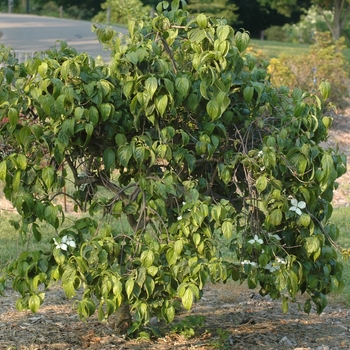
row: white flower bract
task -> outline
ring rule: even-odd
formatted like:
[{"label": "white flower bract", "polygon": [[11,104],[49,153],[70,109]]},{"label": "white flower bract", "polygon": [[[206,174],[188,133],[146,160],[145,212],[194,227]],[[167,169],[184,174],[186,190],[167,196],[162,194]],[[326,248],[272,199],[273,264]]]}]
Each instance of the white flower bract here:
[{"label": "white flower bract", "polygon": [[305,209],[306,207],[306,203],[303,201],[299,201],[299,202],[294,198],[290,200],[292,205],[289,209],[291,211],[293,211],[297,213],[295,214],[302,215],[302,213],[301,209]]},{"label": "white flower bract", "polygon": [[250,244],[259,243],[259,244],[263,244],[263,240],[261,239],[256,235],[253,236],[255,237],[247,242]]},{"label": "white flower bract", "polygon": [[279,241],[282,239],[276,234],[267,233],[269,234],[267,235],[271,238],[273,238]]},{"label": "white flower bract", "polygon": [[65,235],[67,236],[63,236],[60,242],[59,242],[55,240],[57,239],[53,238],[56,248],[56,249],[60,249],[66,251],[67,251],[68,247],[69,246],[73,248],[77,247],[76,246],[76,244],[72,237]]},{"label": "white flower bract", "polygon": [[258,265],[254,262],[248,261],[249,260],[245,260],[241,262],[241,265],[250,265],[255,267],[256,266]]}]

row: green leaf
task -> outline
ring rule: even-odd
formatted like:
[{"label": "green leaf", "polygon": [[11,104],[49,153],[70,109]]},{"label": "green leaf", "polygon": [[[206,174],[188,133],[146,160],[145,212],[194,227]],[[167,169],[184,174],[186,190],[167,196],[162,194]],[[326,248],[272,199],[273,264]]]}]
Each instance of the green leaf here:
[{"label": "green leaf", "polygon": [[192,239],[196,247],[198,246],[201,240],[201,237],[199,233],[194,233]]},{"label": "green leaf", "polygon": [[14,175],[13,177],[12,184],[12,188],[14,192],[17,192],[19,188],[20,184],[21,176],[21,171],[19,170],[17,170]]},{"label": "green leaf", "polygon": [[145,281],[144,286],[147,292],[148,297],[151,297],[153,292],[154,292],[155,287],[155,283],[153,279],[149,276],[147,276]]},{"label": "green leaf", "polygon": [[29,309],[32,311],[30,312],[36,313],[38,310],[41,304],[41,300],[39,296],[35,294],[29,297],[28,303]]},{"label": "green leaf", "polygon": [[43,79],[46,75],[48,69],[48,65],[45,61],[41,63],[38,68],[38,72]]},{"label": "green leaf", "polygon": [[42,171],[42,178],[45,184],[47,189],[50,189],[55,179],[55,172],[52,166],[46,166]]},{"label": "green leaf", "polygon": [[94,302],[90,299],[85,298],[83,299],[76,304],[78,304],[77,308],[80,318],[85,319],[86,319],[92,315],[93,315],[96,309]]},{"label": "green leaf", "polygon": [[93,134],[94,130],[94,124],[90,123],[86,123],[85,126],[85,131],[88,136],[91,136]]},{"label": "green leaf", "polygon": [[305,213],[304,213],[300,216],[299,221],[302,226],[307,227],[309,226],[311,222],[311,218],[309,214]]},{"label": "green leaf", "polygon": [[314,253],[318,251],[320,247],[320,243],[318,237],[314,236],[310,236],[312,237],[306,237],[305,242],[305,248],[307,252],[308,256],[309,256]]},{"label": "green leaf", "polygon": [[11,68],[7,67],[5,67],[5,75],[6,81],[7,83],[11,83],[14,77],[14,72]]},{"label": "green leaf", "polygon": [[206,33],[205,29],[200,28],[197,28],[190,30],[188,33],[189,40],[192,42],[199,43],[205,39],[206,37]]},{"label": "green leaf", "polygon": [[79,121],[82,117],[84,113],[84,108],[78,106],[78,108],[77,106],[74,110],[74,116],[77,121]]},{"label": "green leaf", "polygon": [[177,77],[175,81],[175,87],[179,94],[184,97],[187,96],[190,88],[190,82],[188,78],[186,77]]},{"label": "green leaf", "polygon": [[175,308],[172,306],[168,306],[170,307],[166,307],[165,311],[165,315],[164,315],[167,322],[170,323],[174,320],[175,314]]},{"label": "green leaf", "polygon": [[232,29],[231,28],[229,25],[221,25],[217,27],[216,32],[217,30],[217,35],[221,42],[227,39]]},{"label": "green leaf", "polygon": [[125,283],[125,289],[128,299],[130,299],[131,295],[132,294],[135,282],[132,278],[129,278]]},{"label": "green leaf", "polygon": [[328,179],[333,169],[333,160],[331,155],[327,153],[325,154],[324,154],[321,161],[323,173],[323,179]]},{"label": "green leaf", "polygon": [[183,249],[183,243],[182,239],[178,239],[174,244],[174,252],[178,255],[180,255]]},{"label": "green leaf", "polygon": [[97,125],[99,121],[99,113],[98,109],[95,106],[91,106],[89,109],[89,121],[95,125]]},{"label": "green leaf", "polygon": [[329,96],[331,91],[331,84],[327,81],[322,81],[319,86],[319,91],[320,91],[322,96],[324,100],[328,99]]},{"label": "green leaf", "polygon": [[113,109],[112,105],[109,103],[104,103],[100,105],[101,117],[103,121],[105,121],[111,116]]},{"label": "green leaf", "polygon": [[256,181],[256,187],[259,193],[263,192],[266,188],[268,183],[267,179],[265,175],[263,175],[259,177]]},{"label": "green leaf", "polygon": [[44,215],[45,213],[45,220],[54,227],[56,228],[57,224],[58,208],[58,207],[51,205],[47,206],[45,209]]},{"label": "green leaf", "polygon": [[194,298],[193,292],[191,288],[189,287],[188,287],[183,295],[181,299],[183,305],[186,310],[190,310],[192,306]]},{"label": "green leaf", "polygon": [[155,257],[153,251],[149,250],[145,250],[147,251],[142,252],[141,257],[141,261],[142,265],[146,267],[147,268],[151,266],[152,266]]},{"label": "green leaf", "polygon": [[147,273],[153,277],[158,273],[158,267],[155,266],[151,266],[147,268]]},{"label": "green leaf", "polygon": [[272,225],[277,226],[281,224],[283,216],[281,209],[277,208],[272,211],[269,216],[270,217],[270,221]]},{"label": "green leaf", "polygon": [[157,79],[154,77],[149,77],[145,82],[145,89],[148,93],[150,97],[150,99],[152,99],[155,92],[156,92],[158,85]]},{"label": "green leaf", "polygon": [[204,14],[199,14],[198,16],[197,14],[196,20],[200,28],[205,28],[207,26],[208,20],[206,15]]},{"label": "green leaf", "polygon": [[118,146],[126,145],[127,141],[125,134],[117,134],[115,137],[115,141]]},{"label": "green leaf", "polygon": [[304,311],[305,313],[310,314],[311,310],[311,299],[309,299],[305,301],[304,306]]},{"label": "green leaf", "polygon": [[138,56],[136,52],[130,52],[126,54],[126,58],[133,64],[136,65],[138,62]]},{"label": "green leaf", "polygon": [[110,148],[108,148],[104,150],[103,155],[103,162],[106,170],[108,171],[114,168],[115,166],[115,155],[114,151]]},{"label": "green leaf", "polygon": [[61,75],[64,80],[67,80],[69,75],[70,63],[70,62],[71,61],[68,60],[64,61],[61,67],[60,72],[61,70]]},{"label": "green leaf", "polygon": [[219,104],[216,100],[211,100],[207,103],[206,108],[207,112],[211,119],[213,121],[219,118],[221,114],[221,108]]},{"label": "green leaf", "polygon": [[175,249],[172,248],[168,249],[168,250],[166,254],[166,258],[169,265],[170,266],[175,264],[178,258],[178,256],[174,250]]},{"label": "green leaf", "polygon": [[9,121],[11,126],[13,126],[17,124],[19,118],[18,117],[19,115],[17,109],[16,109],[12,107],[10,109],[9,107],[8,114]]},{"label": "green leaf", "polygon": [[243,95],[244,99],[247,103],[250,103],[253,97],[254,92],[254,88],[251,86],[246,86],[243,91]]},{"label": "green leaf", "polygon": [[247,32],[243,32],[243,33],[238,31],[235,35],[235,39],[236,45],[239,51],[242,52],[248,47],[250,40],[249,34]]},{"label": "green leaf", "polygon": [[227,220],[225,220],[222,225],[222,230],[224,237],[228,239],[232,237],[233,233],[233,225],[231,221]]},{"label": "green leaf", "polygon": [[7,165],[6,161],[2,161],[0,164],[0,180],[4,181],[6,180],[7,170]]},{"label": "green leaf", "polygon": [[168,105],[168,96],[166,95],[159,95],[161,96],[157,96],[155,103],[157,109],[160,115],[163,116],[165,112]]},{"label": "green leaf", "polygon": [[131,146],[127,145],[123,145],[119,147],[117,153],[119,161],[126,169],[127,167],[131,157],[132,157],[132,150]]},{"label": "green leaf", "polygon": [[123,91],[124,95],[128,98],[130,97],[133,90],[134,85],[134,81],[132,79],[131,81],[127,81],[123,86]]}]

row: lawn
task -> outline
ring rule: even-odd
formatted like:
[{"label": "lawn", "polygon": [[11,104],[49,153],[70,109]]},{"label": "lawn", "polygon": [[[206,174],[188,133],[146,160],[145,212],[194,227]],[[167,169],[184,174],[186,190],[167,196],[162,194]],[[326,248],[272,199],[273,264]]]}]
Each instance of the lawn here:
[{"label": "lawn", "polygon": [[[280,56],[281,54],[294,55],[303,54],[309,51],[309,44],[302,44],[282,42],[274,41],[262,40],[252,39],[251,42],[255,47],[263,51],[268,57],[273,58]],[[344,51],[344,55],[348,63],[350,64],[350,48],[346,48]]]}]

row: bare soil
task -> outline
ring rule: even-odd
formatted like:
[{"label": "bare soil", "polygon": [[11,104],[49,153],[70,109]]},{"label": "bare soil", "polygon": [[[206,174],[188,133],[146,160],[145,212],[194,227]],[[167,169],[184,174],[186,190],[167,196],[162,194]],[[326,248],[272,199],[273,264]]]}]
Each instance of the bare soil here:
[{"label": "bare soil", "polygon": [[[181,312],[174,321],[179,322],[188,315],[205,316],[205,321],[201,327],[196,327],[196,335],[190,339],[171,332],[171,326],[156,324],[163,332],[163,337],[148,342],[129,339],[124,335],[117,335],[111,324],[101,323],[93,317],[84,323],[77,316],[73,301],[67,299],[60,288],[53,288],[47,292],[45,302],[38,313],[20,312],[15,309],[16,294],[12,289],[5,290],[5,296],[0,297],[0,350],[7,349],[29,350],[44,349],[56,350],[81,349],[121,349],[130,349],[141,350],[145,349],[166,350],[205,349],[227,349],[258,350],[263,349],[290,350],[331,350],[350,349],[350,308],[335,298],[330,298],[329,304],[320,316],[313,310],[309,316],[299,309],[297,304],[292,304],[287,314],[282,314],[280,302],[260,297],[257,291],[249,291],[246,287],[233,284],[207,285],[203,297],[190,312]],[[329,139],[325,147],[338,145],[350,160],[350,109],[337,114]],[[350,202],[350,170],[339,179],[339,188],[335,191],[334,206],[348,206]],[[8,202],[0,202],[0,210],[10,209]]]}]

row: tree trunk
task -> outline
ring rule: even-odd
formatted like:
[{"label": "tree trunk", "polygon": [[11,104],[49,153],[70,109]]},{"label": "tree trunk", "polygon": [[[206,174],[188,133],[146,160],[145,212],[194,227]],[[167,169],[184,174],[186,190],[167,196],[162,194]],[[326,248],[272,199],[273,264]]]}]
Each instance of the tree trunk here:
[{"label": "tree trunk", "polygon": [[332,30],[332,34],[334,39],[337,40],[340,38],[342,30],[342,25],[341,27],[342,21],[341,16],[343,1],[345,0],[335,0],[334,3],[334,21]]},{"label": "tree trunk", "polygon": [[110,316],[109,320],[111,323],[116,334],[126,334],[132,323],[132,318],[130,312],[130,308],[128,304],[124,303],[123,302],[119,308],[118,308],[114,314]]}]

